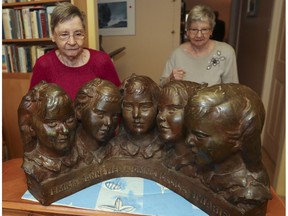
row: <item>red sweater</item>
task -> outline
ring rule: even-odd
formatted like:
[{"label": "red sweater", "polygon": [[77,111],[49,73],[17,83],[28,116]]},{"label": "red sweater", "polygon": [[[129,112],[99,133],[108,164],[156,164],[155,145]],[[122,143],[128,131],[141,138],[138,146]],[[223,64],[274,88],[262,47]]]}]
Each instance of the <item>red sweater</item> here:
[{"label": "red sweater", "polygon": [[49,83],[55,83],[62,87],[73,100],[74,100],[79,89],[87,82],[95,78],[99,78],[110,81],[118,87],[121,83],[118,76],[113,63],[110,58],[105,52],[89,49],[90,54],[90,58],[88,62],[84,65],[79,67],[69,67],[65,65],[60,61],[56,55],[55,50],[49,52],[39,58],[36,62],[33,69],[33,73],[30,85],[30,89],[37,85],[42,79]]}]

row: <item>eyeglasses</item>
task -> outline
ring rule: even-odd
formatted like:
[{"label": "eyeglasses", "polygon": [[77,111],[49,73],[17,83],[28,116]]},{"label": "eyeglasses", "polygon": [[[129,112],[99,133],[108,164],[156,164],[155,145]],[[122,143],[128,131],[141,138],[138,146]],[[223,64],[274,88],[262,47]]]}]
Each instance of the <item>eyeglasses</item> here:
[{"label": "eyeglasses", "polygon": [[201,34],[205,35],[209,33],[211,29],[210,28],[196,29],[192,29],[194,28],[190,29],[189,28],[189,32],[193,35],[197,35],[199,31],[200,33],[201,31]]},{"label": "eyeglasses", "polygon": [[85,35],[86,34],[82,31],[75,31],[77,32],[73,32],[73,34],[68,33],[70,32],[66,32],[54,33],[58,36],[59,40],[66,41],[68,41],[72,35],[75,40],[80,40],[84,39]]}]

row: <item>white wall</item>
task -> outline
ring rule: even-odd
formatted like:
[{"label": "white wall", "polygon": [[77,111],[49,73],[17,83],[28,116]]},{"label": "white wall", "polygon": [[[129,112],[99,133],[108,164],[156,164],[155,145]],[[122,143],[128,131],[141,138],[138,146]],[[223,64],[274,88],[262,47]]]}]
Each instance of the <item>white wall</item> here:
[{"label": "white wall", "polygon": [[[136,34],[128,36],[103,36],[102,41],[102,46],[107,53],[108,53],[121,47],[126,47],[126,50],[118,55],[114,60],[115,66],[121,80],[131,75],[132,73],[146,75],[152,78],[158,84],[166,61],[172,50],[179,45],[180,37],[180,14],[181,0],[170,1],[166,0],[135,0],[135,10]],[[171,33],[173,30],[175,33]]]}]

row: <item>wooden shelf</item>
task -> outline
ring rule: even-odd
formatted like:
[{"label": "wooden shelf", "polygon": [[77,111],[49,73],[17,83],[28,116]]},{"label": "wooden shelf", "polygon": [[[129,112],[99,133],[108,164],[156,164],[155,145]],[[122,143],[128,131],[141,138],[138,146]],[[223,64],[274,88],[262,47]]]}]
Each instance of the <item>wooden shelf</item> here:
[{"label": "wooden shelf", "polygon": [[32,73],[2,73],[2,79],[28,79],[30,80],[32,76]]},{"label": "wooden shelf", "polygon": [[32,38],[30,39],[6,39],[2,40],[2,43],[24,43],[37,42],[35,43],[43,42],[47,42],[51,43],[52,41],[52,39],[50,38]]},{"label": "wooden shelf", "polygon": [[58,2],[66,2],[64,1],[70,2],[70,0],[42,0],[40,1],[32,1],[22,2],[8,3],[4,3],[2,4],[2,8],[16,7],[19,6],[26,6],[41,5],[46,4],[44,5],[54,4]]}]

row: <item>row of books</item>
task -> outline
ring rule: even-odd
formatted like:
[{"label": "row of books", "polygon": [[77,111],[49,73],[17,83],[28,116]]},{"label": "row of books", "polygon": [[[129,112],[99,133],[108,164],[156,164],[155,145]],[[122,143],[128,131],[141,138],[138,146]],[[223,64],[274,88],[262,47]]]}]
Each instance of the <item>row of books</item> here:
[{"label": "row of books", "polygon": [[23,6],[11,8],[2,8],[2,39],[21,39],[42,38],[47,38],[51,37],[50,24],[51,14],[55,6],[35,5],[37,6]]},{"label": "row of books", "polygon": [[34,45],[32,46],[27,46],[7,45],[2,45],[2,72],[5,73],[25,73],[32,72],[32,70],[37,58],[41,57],[43,55],[47,52],[55,47],[55,45],[39,46]]}]

